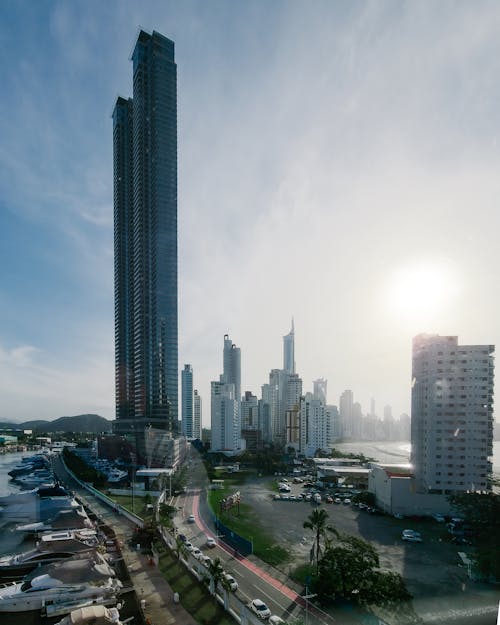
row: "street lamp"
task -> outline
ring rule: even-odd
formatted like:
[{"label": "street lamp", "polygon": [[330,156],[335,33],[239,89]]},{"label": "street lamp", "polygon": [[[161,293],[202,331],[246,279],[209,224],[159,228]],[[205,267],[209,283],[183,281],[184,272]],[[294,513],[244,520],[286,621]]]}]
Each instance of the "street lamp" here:
[{"label": "street lamp", "polygon": [[305,595],[300,597],[306,600],[306,614],[305,625],[308,625],[308,605],[309,601],[308,600],[317,596],[317,594],[309,594],[308,591],[308,587],[306,584],[305,591]]}]

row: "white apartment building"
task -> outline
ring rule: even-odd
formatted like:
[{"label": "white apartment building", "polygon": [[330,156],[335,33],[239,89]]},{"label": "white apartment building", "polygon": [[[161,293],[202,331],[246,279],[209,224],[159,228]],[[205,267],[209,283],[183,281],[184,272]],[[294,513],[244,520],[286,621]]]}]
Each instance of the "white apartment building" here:
[{"label": "white apartment building", "polygon": [[300,417],[301,451],[307,457],[314,457],[315,452],[319,449],[326,452],[331,451],[330,442],[330,417],[324,404],[319,400],[314,398],[313,393],[308,393],[301,398],[300,409]]},{"label": "white apartment building", "polygon": [[411,432],[412,453],[411,460],[414,467],[415,483],[417,492],[441,493],[445,494],[462,491],[479,491],[490,490],[492,465],[489,458],[492,454],[493,428],[493,405],[494,345],[459,345],[457,337],[420,334],[413,339]]},{"label": "white apartment building", "polygon": [[235,389],[234,384],[227,384],[223,381],[222,376],[220,381],[212,381],[211,386],[211,451],[218,451],[230,454],[239,453],[242,449],[240,414],[240,403],[235,396]]},{"label": "white apartment building", "polygon": [[193,438],[201,440],[202,436],[202,401],[201,397],[196,389],[193,392]]},{"label": "white apartment building", "polygon": [[191,364],[185,364],[181,374],[182,417],[182,434],[188,438],[193,438],[193,370]]}]

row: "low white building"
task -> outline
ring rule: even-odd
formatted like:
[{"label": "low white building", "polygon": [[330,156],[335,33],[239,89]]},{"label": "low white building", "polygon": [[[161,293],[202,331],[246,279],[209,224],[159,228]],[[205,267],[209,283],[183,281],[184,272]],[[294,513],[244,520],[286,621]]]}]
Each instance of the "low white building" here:
[{"label": "low white building", "polygon": [[401,514],[407,516],[416,515],[421,516],[437,514],[450,514],[450,505],[446,496],[441,494],[424,494],[416,492],[416,485],[412,466],[408,464],[379,464],[371,463],[368,481],[368,490],[375,495],[377,507],[389,514]]}]

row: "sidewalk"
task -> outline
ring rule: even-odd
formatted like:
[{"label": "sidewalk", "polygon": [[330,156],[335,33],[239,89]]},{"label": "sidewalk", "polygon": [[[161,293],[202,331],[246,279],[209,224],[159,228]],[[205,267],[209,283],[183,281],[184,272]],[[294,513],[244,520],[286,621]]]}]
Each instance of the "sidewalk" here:
[{"label": "sidewalk", "polygon": [[180,603],[174,604],[173,599],[173,592],[156,565],[151,563],[150,558],[124,545],[122,553],[137,594],[139,601],[145,600],[145,607],[144,612],[146,620],[153,625],[197,625],[196,621],[183,607]]},{"label": "sidewalk", "polygon": [[89,493],[75,482],[60,462],[57,468],[58,475],[75,493],[102,521],[113,529],[117,538],[121,544],[122,555],[139,601],[144,600],[145,604],[144,614],[146,621],[153,625],[198,625],[191,615],[185,610],[181,604],[174,604],[172,590],[157,567],[150,563],[150,558],[128,547],[127,542],[136,526],[125,517],[117,514],[113,510],[96,499]]}]

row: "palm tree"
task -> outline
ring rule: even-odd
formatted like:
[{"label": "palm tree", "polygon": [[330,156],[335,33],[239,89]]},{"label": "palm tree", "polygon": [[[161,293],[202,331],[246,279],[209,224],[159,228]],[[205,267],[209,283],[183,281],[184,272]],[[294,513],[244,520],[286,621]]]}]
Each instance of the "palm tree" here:
[{"label": "palm tree", "polygon": [[184,542],[177,536],[175,539],[175,543],[174,552],[179,560],[181,555],[186,556],[187,552]]},{"label": "palm tree", "polygon": [[209,574],[213,585],[213,594],[216,595],[219,583],[222,583],[224,579],[224,570],[220,558],[216,557],[213,561],[209,562],[208,569]]},{"label": "palm tree", "polygon": [[320,542],[321,538],[324,534],[327,527],[327,523],[329,519],[328,514],[324,509],[315,509],[303,524],[303,528],[309,529],[316,533],[316,547],[315,554],[317,566],[317,574],[319,570],[319,558],[321,550]]}]

